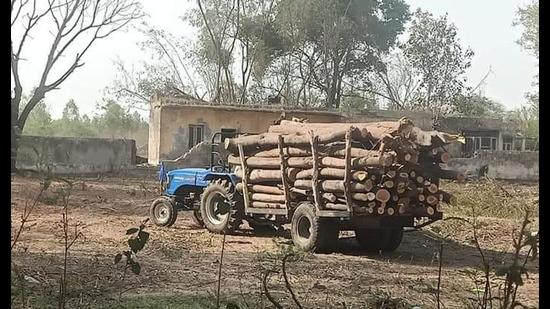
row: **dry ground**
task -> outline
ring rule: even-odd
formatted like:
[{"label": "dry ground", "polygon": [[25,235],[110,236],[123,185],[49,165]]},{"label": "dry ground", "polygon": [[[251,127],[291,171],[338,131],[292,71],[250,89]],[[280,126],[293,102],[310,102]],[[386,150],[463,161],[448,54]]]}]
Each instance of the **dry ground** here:
[{"label": "dry ground", "polygon": [[[78,223],[83,236],[72,248],[68,262],[68,308],[87,307],[100,308],[174,308],[207,307],[214,304],[222,236],[211,234],[204,230],[193,228],[190,219],[182,212],[173,228],[159,228],[149,224],[150,240],[138,257],[143,271],[137,276],[128,272],[123,281],[121,265],[115,266],[113,260],[115,254],[126,248],[126,229],[135,226],[148,215],[149,206],[157,194],[155,177],[152,173],[139,175],[112,175],[104,178],[90,177],[77,179],[69,201],[71,223]],[[476,295],[477,288],[471,273],[481,269],[479,253],[472,242],[471,229],[463,223],[451,220],[437,223],[423,230],[405,233],[402,245],[392,254],[367,254],[358,248],[351,233],[341,235],[338,253],[305,255],[302,260],[288,264],[289,279],[304,308],[342,308],[345,301],[347,308],[366,308],[382,302],[384,297],[403,298],[405,309],[417,304],[422,308],[436,308],[434,291],[437,285],[439,244],[444,241],[441,289],[441,298],[444,308],[464,308]],[[63,186],[63,182],[55,181],[30,217],[29,228],[24,230],[12,254],[13,270],[25,276],[26,280],[12,280],[12,301],[16,307],[22,307],[22,298],[29,307],[57,307],[58,283],[62,265],[61,200],[56,192]],[[253,235],[244,223],[243,230],[236,235],[227,236],[223,266],[221,294],[224,300],[230,299],[250,308],[267,306],[268,302],[260,293],[260,263],[265,263],[271,253],[275,254],[291,243],[287,236],[271,234]],[[484,255],[496,262],[510,258],[511,244],[511,233],[519,224],[520,213],[506,210],[507,205],[503,203],[485,211],[479,236]],[[12,177],[12,231],[17,231],[24,206],[40,188],[40,178],[18,175]],[[465,215],[472,200],[483,202],[482,196],[489,194],[485,184],[448,185],[447,189],[461,196],[461,206],[449,211],[454,215]],[[538,260],[527,263],[530,274],[519,292],[522,302],[538,307]],[[524,200],[539,199],[536,184],[503,184],[505,189]],[[287,308],[293,306],[280,275],[274,273],[269,284],[271,293]]]}]

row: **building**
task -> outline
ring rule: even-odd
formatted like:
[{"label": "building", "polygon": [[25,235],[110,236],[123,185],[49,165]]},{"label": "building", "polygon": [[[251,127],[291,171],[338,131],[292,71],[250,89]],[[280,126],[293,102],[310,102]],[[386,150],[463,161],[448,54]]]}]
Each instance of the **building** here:
[{"label": "building", "polygon": [[[213,133],[222,131],[248,133],[255,133],[264,132],[284,114],[285,119],[300,118],[307,118],[311,122],[367,122],[396,120],[404,116],[410,118],[416,126],[426,130],[431,130],[432,124],[431,114],[424,112],[398,111],[386,111],[382,110],[368,111],[359,114],[347,115],[337,111],[324,111],[289,109],[285,109],[279,105],[245,106],[232,106],[214,105],[207,102],[190,100],[186,98],[165,97],[155,96],[151,103],[149,129],[148,160],[149,164],[157,164],[163,160],[168,160],[177,158],[194,146],[206,140],[210,139]],[[529,144],[527,139],[517,135],[513,128],[498,119],[470,118],[459,117],[450,117],[441,119],[440,130],[450,133],[462,133],[466,139],[466,143],[462,145],[458,144],[450,145],[447,150],[455,157],[471,157],[477,152],[483,150],[525,150]]]},{"label": "building", "polygon": [[163,160],[177,158],[194,146],[205,140],[210,139],[213,133],[224,131],[228,132],[253,133],[265,132],[269,126],[276,122],[284,112],[287,119],[294,117],[301,118],[307,118],[312,122],[345,122],[346,118],[339,113],[327,111],[283,110],[279,107],[261,106],[230,106],[216,105],[171,97],[154,97],[151,103],[149,126],[148,159],[149,164],[157,164]]}]

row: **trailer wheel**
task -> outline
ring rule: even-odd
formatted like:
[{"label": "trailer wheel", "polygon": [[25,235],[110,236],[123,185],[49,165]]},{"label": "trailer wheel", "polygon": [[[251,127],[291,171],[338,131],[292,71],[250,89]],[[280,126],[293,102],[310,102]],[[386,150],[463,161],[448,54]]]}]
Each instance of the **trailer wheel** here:
[{"label": "trailer wheel", "polygon": [[158,226],[168,227],[174,224],[177,218],[177,210],[174,203],[170,198],[164,197],[160,197],[155,199],[152,204],[150,210],[150,217],[154,223]]},{"label": "trailer wheel", "polygon": [[403,236],[403,230],[402,228],[398,228],[396,229],[392,229],[387,242],[383,250],[383,251],[388,252],[392,252],[394,251],[398,248],[401,243]]},{"label": "trailer wheel", "polygon": [[356,238],[361,247],[367,251],[375,251],[392,252],[396,250],[399,246],[402,240],[403,234],[402,228],[394,229],[365,229],[355,229]]},{"label": "trailer wheel", "polygon": [[232,184],[226,180],[219,179],[210,182],[204,191],[201,200],[200,214],[201,214],[205,227],[211,232],[216,233],[228,233],[237,229],[242,222],[243,214],[244,210],[242,200],[239,195],[235,190]]},{"label": "trailer wheel", "polygon": [[308,202],[304,202],[299,205],[294,212],[291,223],[291,236],[295,246],[305,251],[323,252],[327,252],[336,244],[338,239],[339,229],[337,222],[324,218],[319,218],[315,213],[315,209],[314,205]]}]

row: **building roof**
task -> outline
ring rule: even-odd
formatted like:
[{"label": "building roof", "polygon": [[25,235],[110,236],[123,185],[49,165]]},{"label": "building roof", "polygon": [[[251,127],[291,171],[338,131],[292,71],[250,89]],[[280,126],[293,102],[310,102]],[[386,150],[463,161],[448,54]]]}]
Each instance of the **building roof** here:
[{"label": "building roof", "polygon": [[201,100],[176,97],[170,96],[171,97],[162,96],[164,97],[157,96],[151,101],[152,107],[160,106],[181,107],[205,107],[214,109],[229,110],[233,111],[235,110],[275,112],[273,113],[287,112],[312,113],[333,115],[337,116],[341,116],[340,110],[334,109],[326,109],[298,108],[291,106],[287,106],[280,104],[256,104],[234,105],[214,103]]}]

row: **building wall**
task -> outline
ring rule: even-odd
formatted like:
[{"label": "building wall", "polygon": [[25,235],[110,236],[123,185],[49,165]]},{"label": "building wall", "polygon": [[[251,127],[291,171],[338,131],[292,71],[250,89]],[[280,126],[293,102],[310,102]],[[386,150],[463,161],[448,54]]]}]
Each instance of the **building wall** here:
[{"label": "building wall", "polygon": [[[223,129],[234,129],[242,133],[259,133],[266,132],[269,126],[281,117],[282,110],[262,110],[215,106],[192,105],[164,104],[160,107],[151,107],[151,117],[153,121],[161,119],[158,130],[154,129],[155,123],[150,129],[159,133],[158,138],[153,131],[150,135],[148,163],[157,164],[162,160],[177,158],[189,150],[189,125],[204,125],[204,131],[203,136],[205,141],[210,141],[211,135]],[[308,111],[284,111],[287,119],[294,117],[301,118],[308,118],[310,122],[343,122],[343,117],[336,113]]]},{"label": "building wall", "polygon": [[88,138],[50,137],[27,136],[20,137],[20,143],[17,155],[17,168],[37,171],[50,169],[53,173],[69,174],[76,173],[80,174],[85,173],[110,172],[135,167],[136,149],[134,140],[116,139]]},{"label": "building wall", "polygon": [[503,151],[481,151],[478,157],[470,158],[453,158],[448,164],[450,168],[464,173],[468,175],[478,175],[480,168],[485,166],[488,167],[487,176],[497,179],[508,180],[517,180],[538,181],[539,177],[539,152]]}]

